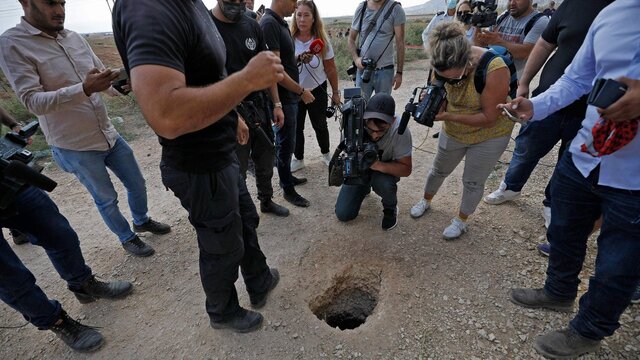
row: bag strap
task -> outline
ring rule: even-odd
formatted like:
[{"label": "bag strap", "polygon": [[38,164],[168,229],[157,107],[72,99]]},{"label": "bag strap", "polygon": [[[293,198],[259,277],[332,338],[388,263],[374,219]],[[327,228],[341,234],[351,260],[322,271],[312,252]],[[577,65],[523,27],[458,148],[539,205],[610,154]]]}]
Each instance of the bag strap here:
[{"label": "bag strap", "polygon": [[[369,23],[367,28],[365,32],[361,33],[362,35],[360,39],[365,39],[360,43],[360,47],[362,47],[376,24],[379,17],[382,12],[383,8],[387,5],[386,1],[382,8],[377,12],[373,18]],[[387,10],[383,18],[381,25],[388,19],[392,12],[395,6],[399,4],[397,1],[393,1],[392,5]],[[361,14],[360,23],[360,29],[362,26],[362,20],[364,16],[364,10],[363,10]],[[378,26],[374,35],[374,40],[377,35],[379,31],[381,26]],[[366,1],[364,1],[363,8],[366,9]]]},{"label": "bag strap", "polygon": [[[377,28],[373,38],[372,41],[373,42],[377,36],[381,27],[386,21],[390,16],[395,6],[400,4],[399,2],[395,1],[394,1],[391,6],[387,11],[384,16],[382,22],[378,28]],[[392,32],[392,35],[389,41],[381,53],[378,57],[375,62],[377,63],[377,62],[381,57],[384,53],[393,40],[395,36],[395,32]]]},{"label": "bag strap", "polygon": [[489,48],[482,56],[478,63],[474,76],[474,85],[477,93],[481,94],[484,89],[487,70],[489,64],[495,57],[499,55],[494,52]]},{"label": "bag strap", "polygon": [[538,20],[539,19],[543,16],[545,16],[543,14],[538,12],[538,13],[533,16],[527,23],[525,26],[523,35],[525,35],[522,37],[526,37],[529,32],[530,32],[532,28]]}]

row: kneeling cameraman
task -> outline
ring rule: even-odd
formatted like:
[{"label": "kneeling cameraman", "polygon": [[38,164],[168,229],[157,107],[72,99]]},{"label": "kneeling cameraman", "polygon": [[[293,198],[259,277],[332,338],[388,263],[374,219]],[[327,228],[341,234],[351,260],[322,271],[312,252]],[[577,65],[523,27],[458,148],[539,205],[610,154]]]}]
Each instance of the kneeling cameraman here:
[{"label": "kneeling cameraman", "polygon": [[340,191],[335,207],[336,216],[341,221],[348,221],[357,217],[364,198],[370,193],[371,189],[382,198],[383,212],[382,228],[387,231],[397,226],[397,183],[401,177],[406,177],[410,175],[412,170],[412,140],[409,130],[402,135],[398,134],[398,123],[395,116],[395,101],[391,96],[385,93],[378,93],[372,97],[367,105],[363,115],[364,121],[364,128],[370,140],[376,144],[378,149],[378,159],[371,164],[369,178],[362,184],[343,184]]}]

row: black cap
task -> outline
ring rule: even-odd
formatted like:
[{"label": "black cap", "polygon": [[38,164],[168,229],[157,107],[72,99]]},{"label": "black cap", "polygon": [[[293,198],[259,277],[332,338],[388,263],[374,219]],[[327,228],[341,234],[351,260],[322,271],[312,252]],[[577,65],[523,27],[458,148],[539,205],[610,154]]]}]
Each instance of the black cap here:
[{"label": "black cap", "polygon": [[372,97],[367,104],[363,117],[366,119],[371,119],[373,118],[382,120],[390,124],[393,123],[395,112],[395,102],[393,98],[388,94],[384,93],[377,93]]}]

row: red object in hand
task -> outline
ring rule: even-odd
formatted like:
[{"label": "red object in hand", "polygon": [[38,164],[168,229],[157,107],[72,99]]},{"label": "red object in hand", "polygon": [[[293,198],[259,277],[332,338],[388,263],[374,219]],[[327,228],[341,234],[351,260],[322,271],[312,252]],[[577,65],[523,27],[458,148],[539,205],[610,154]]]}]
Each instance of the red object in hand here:
[{"label": "red object in hand", "polygon": [[581,151],[590,154],[591,156],[598,157],[611,154],[623,147],[634,139],[638,131],[640,119],[621,122],[613,122],[600,118],[593,127],[592,132],[593,140],[590,144],[581,144]]},{"label": "red object in hand", "polygon": [[320,53],[324,47],[324,42],[320,39],[319,38],[312,41],[309,47],[309,53],[314,55]]}]

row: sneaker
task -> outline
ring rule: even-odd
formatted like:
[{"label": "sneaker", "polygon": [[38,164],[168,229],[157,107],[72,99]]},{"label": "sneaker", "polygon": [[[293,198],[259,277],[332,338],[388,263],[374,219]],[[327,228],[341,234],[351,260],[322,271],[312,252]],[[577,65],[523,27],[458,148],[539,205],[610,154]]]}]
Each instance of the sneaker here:
[{"label": "sneaker", "polygon": [[411,217],[414,218],[418,218],[422,216],[430,207],[430,202],[423,198],[411,208],[410,213]]},{"label": "sneaker", "polygon": [[9,229],[11,235],[14,243],[16,245],[20,245],[25,244],[30,242],[28,236],[25,234],[15,229]]},{"label": "sneaker", "polygon": [[290,167],[292,173],[302,169],[305,167],[304,160],[298,160],[297,158],[293,157],[291,161]]},{"label": "sneaker", "polygon": [[549,229],[548,228],[551,220],[551,208],[547,206],[545,206],[544,208],[543,206],[542,216],[544,220],[545,224],[544,222],[545,228]]},{"label": "sneaker", "polygon": [[171,227],[169,225],[155,221],[150,218],[148,221],[140,225],[133,224],[133,228],[135,232],[140,233],[145,232],[149,232],[155,234],[161,235],[169,233],[171,231]]},{"label": "sneaker", "polygon": [[556,300],[547,295],[543,288],[536,289],[526,288],[515,288],[511,290],[510,299],[512,303],[527,308],[543,308],[561,312],[573,312],[574,300]]},{"label": "sneaker", "polygon": [[147,257],[152,255],[156,251],[152,247],[145,243],[136,235],[134,238],[122,244],[123,248],[132,255],[140,257]]},{"label": "sneaker", "polygon": [[636,289],[636,290],[631,299],[631,303],[633,304],[637,304],[640,303],[640,284]]},{"label": "sneaker", "polygon": [[397,223],[397,216],[398,210],[397,205],[395,208],[391,209],[383,209],[383,216],[382,223],[381,225],[383,230],[390,230],[396,227]]},{"label": "sneaker", "polygon": [[245,309],[241,309],[238,315],[228,320],[224,321],[215,321],[211,320],[210,323],[211,327],[215,329],[228,329],[240,333],[245,333],[250,332],[256,330],[261,326],[263,321],[263,317],[260,313]]},{"label": "sneaker", "polygon": [[278,204],[277,204],[270,199],[266,201],[262,201],[260,204],[260,209],[262,213],[272,213],[277,216],[282,217],[287,217],[289,214],[289,210],[285,207]]},{"label": "sneaker", "polygon": [[89,279],[83,283],[79,289],[75,289],[69,288],[74,294],[79,301],[79,302],[83,304],[92,302],[100,298],[115,299],[124,297],[131,293],[133,289],[133,285],[129,282],[123,281],[103,282],[96,279],[93,274]]},{"label": "sneaker", "polygon": [[443,232],[443,238],[446,240],[452,240],[457,238],[468,231],[468,227],[466,223],[457,217],[452,219],[451,223]]},{"label": "sneaker", "polygon": [[310,202],[295,191],[296,190],[292,188],[289,190],[285,190],[284,194],[283,195],[284,199],[286,200],[292,204],[299,207],[308,207],[310,206]]},{"label": "sneaker", "polygon": [[255,295],[250,294],[250,298],[251,306],[256,309],[262,308],[266,303],[268,296],[272,290],[276,287],[279,282],[280,277],[279,272],[276,268],[270,268],[271,278],[271,282],[267,290],[263,293]]},{"label": "sneaker", "polygon": [[47,329],[52,331],[63,341],[74,350],[81,352],[88,352],[96,350],[104,344],[104,338],[98,331],[91,327],[84,325],[69,317],[64,310],[61,313],[61,318],[53,325]]},{"label": "sneaker", "polygon": [[484,197],[484,201],[488,204],[495,205],[501,204],[507,201],[511,201],[516,199],[520,196],[520,192],[511,191],[506,189],[506,183],[501,182],[499,189],[488,195]]},{"label": "sneaker", "polygon": [[555,359],[573,359],[583,354],[598,351],[601,341],[589,339],[584,337],[571,328],[565,328],[567,329],[557,330],[538,337],[533,346],[535,350],[546,358]]},{"label": "sneaker", "polygon": [[324,162],[326,166],[329,166],[332,156],[331,155],[328,151],[327,153],[323,153],[322,156]]},{"label": "sneaker", "polygon": [[537,247],[536,247],[538,251],[542,256],[549,257],[550,251],[550,245],[547,241],[546,243],[542,243],[537,245]]},{"label": "sneaker", "polygon": [[292,176],[293,180],[293,185],[296,186],[301,185],[307,183],[307,178],[298,178],[294,176]]}]

